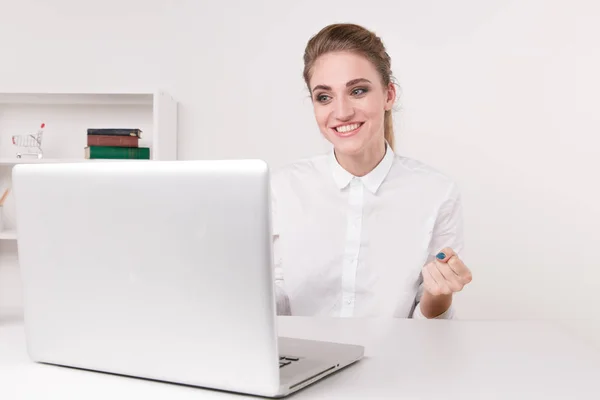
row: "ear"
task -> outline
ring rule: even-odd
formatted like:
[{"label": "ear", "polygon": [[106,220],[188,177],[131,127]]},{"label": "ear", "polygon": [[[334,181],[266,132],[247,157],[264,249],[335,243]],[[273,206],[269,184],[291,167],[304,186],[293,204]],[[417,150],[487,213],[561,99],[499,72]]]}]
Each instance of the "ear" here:
[{"label": "ear", "polygon": [[395,86],[391,81],[386,89],[386,92],[385,111],[388,111],[392,109],[395,102],[397,93],[396,92],[396,88]]}]

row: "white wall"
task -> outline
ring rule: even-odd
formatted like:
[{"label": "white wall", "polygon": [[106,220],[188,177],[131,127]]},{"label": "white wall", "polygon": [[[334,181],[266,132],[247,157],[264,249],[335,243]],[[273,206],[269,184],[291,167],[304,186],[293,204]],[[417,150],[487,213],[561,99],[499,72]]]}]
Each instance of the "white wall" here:
[{"label": "white wall", "polygon": [[600,230],[600,173],[600,53],[596,38],[600,37],[600,4],[593,1],[482,1],[472,0],[442,1],[281,1],[105,0],[101,1],[51,0],[0,0],[0,91],[60,91],[168,89],[180,104],[180,158],[262,157],[274,166],[327,149],[314,124],[309,98],[301,78],[303,47],[310,36],[327,23],[348,21],[366,25],[381,34],[393,59],[393,69],[402,89],[401,110],[396,115],[400,152],[438,167],[458,180],[463,190],[470,266],[474,272],[474,282],[457,299],[463,318],[572,318],[575,329],[600,342]]}]

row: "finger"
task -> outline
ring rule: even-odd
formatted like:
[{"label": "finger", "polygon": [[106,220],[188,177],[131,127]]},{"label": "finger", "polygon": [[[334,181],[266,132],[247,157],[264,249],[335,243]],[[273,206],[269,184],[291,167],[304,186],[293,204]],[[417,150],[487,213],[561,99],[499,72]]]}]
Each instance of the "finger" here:
[{"label": "finger", "polygon": [[462,261],[456,256],[447,262],[448,265],[458,277],[463,285],[471,282],[472,276],[470,271]]},{"label": "finger", "polygon": [[463,271],[464,264],[462,262],[458,257],[459,256],[454,256],[449,259],[446,263],[448,266],[456,276],[460,276],[461,271]]},{"label": "finger", "polygon": [[449,260],[451,258],[457,254],[450,248],[448,247],[444,247],[436,256],[436,259],[440,261],[445,262]]},{"label": "finger", "polygon": [[464,286],[460,277],[456,274],[454,272],[447,263],[436,262],[436,267],[445,280],[445,282],[449,289],[453,292],[457,292],[461,291]]},{"label": "finger", "polygon": [[438,288],[440,294],[450,294],[451,291],[447,284],[445,279],[437,267],[435,263],[429,264],[427,269]]},{"label": "finger", "polygon": [[431,274],[426,266],[422,271],[423,279],[423,283],[425,290],[435,296],[436,296],[442,293],[441,292],[435,280],[431,275]]}]

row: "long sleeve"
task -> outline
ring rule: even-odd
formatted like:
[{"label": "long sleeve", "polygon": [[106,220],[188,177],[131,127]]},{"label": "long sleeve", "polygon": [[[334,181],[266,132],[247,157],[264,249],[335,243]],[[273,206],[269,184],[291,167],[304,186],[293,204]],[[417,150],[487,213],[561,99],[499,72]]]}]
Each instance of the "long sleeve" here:
[{"label": "long sleeve", "polygon": [[291,315],[291,309],[289,299],[285,291],[285,285],[283,273],[280,230],[280,225],[277,210],[277,202],[275,194],[272,191],[272,237],[274,277],[274,283],[276,302],[277,315]]},{"label": "long sleeve", "polygon": [[[282,260],[280,254],[280,252],[275,250],[274,253],[275,258],[274,265],[274,272],[275,290],[277,310],[277,315],[291,315],[291,309],[288,296],[285,291],[285,284],[283,275]],[[273,245],[274,249],[278,247],[279,243],[279,235],[273,235]]]},{"label": "long sleeve", "polygon": [[[435,255],[442,249],[446,247],[452,248],[459,257],[463,258],[464,238],[462,207],[461,197],[455,184],[453,184],[445,201],[440,208],[435,223],[428,251],[427,263],[435,259]],[[419,280],[419,287],[415,302],[414,310],[412,314],[412,318],[417,319],[427,319],[421,312],[419,303],[423,293],[423,279],[421,274]],[[456,318],[456,311],[452,304],[448,310],[434,319],[452,319]]]}]

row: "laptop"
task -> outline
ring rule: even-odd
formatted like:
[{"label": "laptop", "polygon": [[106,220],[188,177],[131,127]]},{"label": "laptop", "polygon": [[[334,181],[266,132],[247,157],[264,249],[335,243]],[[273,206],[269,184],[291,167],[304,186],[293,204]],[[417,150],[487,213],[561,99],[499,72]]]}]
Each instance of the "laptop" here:
[{"label": "laptop", "polygon": [[12,173],[16,209],[17,247],[22,275],[26,342],[30,358],[37,362],[265,397],[285,397],[363,358],[364,348],[358,345],[312,341],[278,336],[272,260],[269,165],[259,160],[136,161],[90,161],[69,163],[20,164],[14,167]]}]

